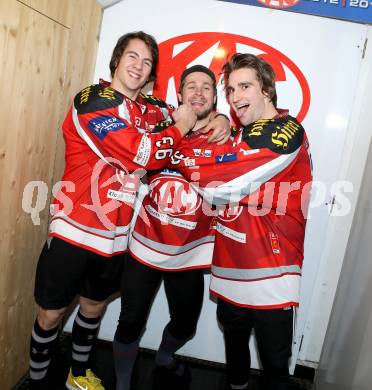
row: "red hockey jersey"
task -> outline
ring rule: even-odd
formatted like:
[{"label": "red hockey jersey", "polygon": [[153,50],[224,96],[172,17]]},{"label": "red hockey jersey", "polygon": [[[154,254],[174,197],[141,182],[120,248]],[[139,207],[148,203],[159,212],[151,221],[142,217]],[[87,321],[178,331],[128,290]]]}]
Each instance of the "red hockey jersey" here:
[{"label": "red hockey jersey", "polygon": [[135,102],[105,84],[99,84],[87,87],[77,94],[63,124],[63,131],[66,147],[65,157],[66,163],[60,190],[56,195],[51,209],[52,215],[49,234],[105,256],[112,256],[125,251],[127,247],[129,225],[139,180],[145,170],[161,168],[166,162],[174,146],[182,139],[179,130],[171,124],[166,128],[156,124],[160,120],[171,121],[170,113],[172,108],[156,98],[150,96],[140,95]]},{"label": "red hockey jersey", "polygon": [[[164,169],[149,175],[149,194],[144,197],[140,211],[135,224],[129,245],[129,250],[133,257],[145,264],[160,269],[170,271],[176,271],[194,268],[204,268],[210,266],[212,259],[214,240],[213,215],[215,214],[208,204],[204,202],[198,193],[178,171],[170,169]],[[209,135],[195,131],[186,136],[182,142],[187,143],[194,156],[212,156],[225,150],[225,146],[219,146],[206,142]]]},{"label": "red hockey jersey", "polygon": [[186,178],[191,178],[197,172],[200,178],[193,185],[208,201],[216,205],[219,213],[216,229],[215,247],[213,257],[211,282],[210,289],[213,294],[237,305],[258,308],[271,308],[298,305],[300,280],[303,257],[303,248],[307,208],[312,177],[309,147],[304,129],[295,119],[287,115],[282,115],[272,120],[260,120],[242,129],[238,143],[227,153],[212,157],[204,157],[194,158],[185,144],[176,154],[179,159],[172,162]]}]

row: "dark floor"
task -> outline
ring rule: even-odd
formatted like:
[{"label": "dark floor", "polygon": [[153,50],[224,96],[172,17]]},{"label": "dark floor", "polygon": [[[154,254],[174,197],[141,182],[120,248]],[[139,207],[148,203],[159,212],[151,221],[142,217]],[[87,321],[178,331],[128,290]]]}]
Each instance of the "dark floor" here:
[{"label": "dark floor", "polygon": [[[192,376],[190,390],[223,390],[225,385],[224,365],[220,363],[215,363],[180,357],[181,360],[187,364],[190,369]],[[69,368],[70,350],[70,335],[64,334],[61,338],[60,349],[53,358],[48,375],[52,384],[51,389],[56,390],[66,390],[64,384],[66,380]],[[111,343],[98,341],[92,359],[95,363],[92,370],[101,378],[106,390],[115,390],[115,383]],[[147,350],[141,350],[134,370],[132,390],[152,390],[152,375],[154,367],[154,352]],[[291,383],[288,390],[312,390],[312,384],[313,370],[299,367],[295,370],[295,376],[291,377]],[[259,383],[260,374],[258,370],[251,370],[250,390],[260,390]],[[14,390],[24,390],[28,389],[28,380],[27,378],[18,385],[14,387]]]}]

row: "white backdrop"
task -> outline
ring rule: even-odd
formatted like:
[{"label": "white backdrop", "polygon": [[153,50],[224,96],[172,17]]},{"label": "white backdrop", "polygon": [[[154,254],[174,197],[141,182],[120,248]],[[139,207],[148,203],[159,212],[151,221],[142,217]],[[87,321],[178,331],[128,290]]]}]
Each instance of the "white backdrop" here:
[{"label": "white backdrop", "polygon": [[[347,140],[347,130],[357,83],[363,45],[367,30],[366,26],[336,20],[210,0],[189,0],[185,2],[176,2],[168,0],[147,1],[143,0],[126,0],[105,10],[102,25],[95,75],[96,82],[100,77],[109,79],[109,62],[113,48],[119,36],[129,31],[143,30],[155,36],[159,43],[177,36],[199,32],[221,32],[240,35],[262,42],[280,51],[298,66],[308,82],[311,93],[311,102],[309,111],[303,122],[309,136],[314,164],[314,180],[324,182],[328,190],[337,177],[343,149]],[[301,337],[303,333],[308,311],[326,235],[329,218],[327,204],[333,196],[328,192],[318,207],[312,209],[306,235],[304,271],[301,295],[301,305],[297,320],[293,366],[296,360]],[[206,290],[203,309],[195,338],[180,350],[181,354],[224,363],[223,340],[215,319],[215,306]],[[164,293],[161,289],[154,303],[141,346],[156,349],[164,326],[169,319]],[[292,115],[296,115],[300,108],[302,97],[298,82],[289,69],[285,67],[287,81],[277,83],[278,107],[289,108]],[[101,328],[100,337],[111,340],[115,331],[119,308],[119,301],[115,301],[109,306]],[[202,63],[209,66],[213,52],[213,48],[199,57],[190,59],[190,63]],[[237,51],[260,53],[259,49],[239,44]],[[219,104],[222,111],[228,112],[223,95],[220,91]],[[174,87],[170,84],[167,101],[174,103]],[[252,365],[258,367],[257,359],[253,356]],[[67,330],[71,329],[71,319],[66,326]],[[314,202],[319,198],[314,190]],[[207,287],[210,277],[205,276]],[[182,52],[184,46],[175,49]]]}]

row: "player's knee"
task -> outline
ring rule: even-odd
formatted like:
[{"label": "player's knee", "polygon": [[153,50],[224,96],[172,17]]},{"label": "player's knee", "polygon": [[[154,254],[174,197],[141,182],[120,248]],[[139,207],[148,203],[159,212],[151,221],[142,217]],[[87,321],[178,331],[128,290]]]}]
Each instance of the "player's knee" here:
[{"label": "player's knee", "polygon": [[178,321],[176,322],[172,320],[168,327],[169,332],[176,338],[181,340],[185,340],[190,338],[195,334],[196,330],[196,323],[194,322]]},{"label": "player's knee", "polygon": [[120,320],[119,319],[117,329],[115,335],[115,339],[120,342],[125,344],[129,344],[139,339],[143,331],[145,325],[142,322],[132,323],[126,321]]},{"label": "player's knee", "polygon": [[65,313],[67,308],[58,309],[54,309],[52,310],[40,308],[40,309],[37,316],[38,322],[41,328],[45,330],[48,330],[54,328],[60,324],[63,317]]},{"label": "player's knee", "polygon": [[80,307],[80,311],[85,317],[90,318],[96,318],[100,316],[103,312],[106,306],[106,301],[95,301],[84,297],[80,297],[79,302]]}]

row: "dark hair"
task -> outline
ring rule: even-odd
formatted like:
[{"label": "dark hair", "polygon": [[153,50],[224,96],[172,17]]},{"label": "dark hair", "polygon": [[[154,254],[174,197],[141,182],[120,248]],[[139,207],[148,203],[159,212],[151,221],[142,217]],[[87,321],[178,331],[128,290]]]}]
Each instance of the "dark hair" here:
[{"label": "dark hair", "polygon": [[194,65],[184,70],[181,76],[180,83],[179,92],[181,93],[183,88],[185,84],[185,80],[188,75],[195,72],[201,72],[206,74],[211,78],[213,85],[213,87],[216,94],[216,79],[214,74],[210,69],[203,65]]},{"label": "dark hair", "polygon": [[149,78],[147,82],[156,81],[156,71],[158,63],[159,57],[159,52],[157,43],[154,37],[142,31],[137,31],[135,32],[127,33],[119,38],[115,47],[113,51],[109,66],[110,67],[111,75],[113,78],[116,69],[125,50],[129,44],[131,40],[136,39],[140,39],[146,44],[150,51],[152,56],[152,67]]},{"label": "dark hair", "polygon": [[256,70],[256,76],[261,86],[263,92],[265,92],[269,97],[275,108],[277,105],[277,96],[275,84],[275,73],[272,67],[268,62],[261,58],[255,55],[248,53],[235,53],[224,65],[222,69],[224,77],[224,82],[226,86],[228,83],[229,77],[232,72],[239,69],[244,68],[250,68]]},{"label": "dark hair", "polygon": [[[203,65],[194,65],[184,70],[181,76],[180,82],[179,93],[182,94],[182,90],[185,84],[186,78],[186,77],[192,73],[197,72],[201,72],[206,74],[211,78],[212,82],[212,84],[215,96],[215,100],[213,106],[213,110],[216,110],[217,104],[217,95],[216,78],[214,73],[207,67]],[[177,102],[180,104],[180,101]]]}]

